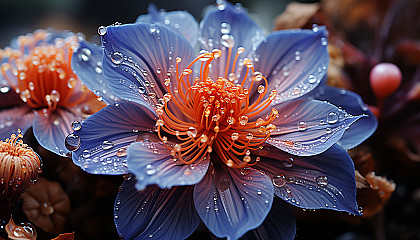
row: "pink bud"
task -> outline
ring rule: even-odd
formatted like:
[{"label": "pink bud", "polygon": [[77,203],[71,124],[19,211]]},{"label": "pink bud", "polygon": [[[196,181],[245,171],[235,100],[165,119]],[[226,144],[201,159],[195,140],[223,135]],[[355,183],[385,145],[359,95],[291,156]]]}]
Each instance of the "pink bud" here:
[{"label": "pink bud", "polygon": [[397,90],[401,83],[402,77],[401,71],[395,64],[389,63],[379,63],[371,70],[370,75],[370,83],[371,87],[377,98],[381,99],[385,98]]}]

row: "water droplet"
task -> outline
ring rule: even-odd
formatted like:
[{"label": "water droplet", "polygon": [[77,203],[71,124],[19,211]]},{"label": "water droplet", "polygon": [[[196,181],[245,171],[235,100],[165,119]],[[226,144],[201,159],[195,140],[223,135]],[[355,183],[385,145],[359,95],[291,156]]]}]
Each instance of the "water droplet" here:
[{"label": "water droplet", "polygon": [[222,35],[222,37],[220,41],[221,45],[227,48],[232,48],[234,45],[235,44],[234,37],[230,35],[224,34],[226,35]]},{"label": "water droplet", "polygon": [[119,157],[123,157],[127,155],[127,148],[119,148],[117,151],[116,155]]},{"label": "water droplet", "polygon": [[239,138],[239,134],[237,132],[233,132],[235,133],[232,133],[231,138],[233,141],[237,140]]},{"label": "water droplet", "polygon": [[0,92],[2,93],[6,93],[11,89],[7,86],[1,86],[0,88]]},{"label": "water droplet", "polygon": [[91,57],[91,53],[90,49],[86,48],[82,48],[78,53],[78,56],[80,60],[85,61],[89,61],[90,57]]},{"label": "water droplet", "polygon": [[103,71],[101,67],[97,66],[95,68],[95,72],[98,74],[102,74]]},{"label": "water droplet", "polygon": [[223,10],[227,7],[226,1],[224,0],[218,0],[216,1],[216,5],[218,9],[218,10],[222,11]]},{"label": "water droplet", "polygon": [[76,131],[80,130],[82,126],[82,125],[80,121],[73,121],[71,125],[73,130]]},{"label": "water droplet", "polygon": [[317,24],[313,24],[312,28],[313,32],[318,32],[319,29]]},{"label": "water droplet", "polygon": [[253,134],[252,133],[248,133],[246,136],[246,137],[248,140],[252,140],[253,138]]},{"label": "water droplet", "polygon": [[186,168],[183,173],[183,174],[187,176],[190,175],[191,175],[192,171],[188,168]]},{"label": "water droplet", "polygon": [[98,33],[100,36],[104,36],[105,35],[107,31],[107,27],[103,26],[100,26],[98,29]]},{"label": "water droplet", "polygon": [[337,113],[333,112],[330,112],[327,117],[327,121],[330,125],[331,124],[337,123],[338,119],[338,117]]},{"label": "water droplet", "polygon": [[322,187],[326,187],[328,184],[328,177],[326,176],[318,176],[316,179],[317,184]]},{"label": "water droplet", "polygon": [[274,186],[278,187],[282,187],[286,184],[285,177],[283,174],[278,174],[274,176],[273,175],[272,181]]},{"label": "water droplet", "polygon": [[262,94],[264,92],[265,88],[263,85],[259,85],[258,88],[258,93]]},{"label": "water droplet", "polygon": [[294,159],[292,158],[285,158],[283,161],[283,166],[287,168],[289,168],[293,166],[294,164]]},{"label": "water droplet", "polygon": [[86,149],[85,149],[82,153],[83,158],[87,158],[90,157],[90,153],[91,155],[90,150]]},{"label": "water droplet", "polygon": [[228,76],[229,81],[233,81],[232,82],[236,80],[237,78],[235,73],[230,73]]},{"label": "water droplet", "polygon": [[252,76],[254,76],[251,78],[255,81],[260,81],[264,78],[263,77],[261,72],[254,72]]},{"label": "water droplet", "polygon": [[79,136],[72,133],[73,134],[69,134],[65,139],[65,144],[66,148],[70,151],[76,151],[80,146],[80,138]]},{"label": "water droplet", "polygon": [[48,215],[46,216],[53,214],[55,210],[53,206],[50,204],[45,202],[45,204],[44,202],[41,206],[41,211],[43,215]]},{"label": "water droplet", "polygon": [[145,168],[146,168],[146,174],[151,175],[155,174],[156,172],[156,170],[154,166],[150,164],[147,164]]},{"label": "water droplet", "polygon": [[123,54],[119,52],[114,52],[113,54],[112,52],[111,59],[111,60],[113,63],[118,65],[122,63],[123,59]]},{"label": "water droplet", "polygon": [[309,75],[308,80],[308,82],[312,84],[315,83],[316,83],[317,79],[314,75]]},{"label": "water droplet", "polygon": [[197,129],[196,129],[193,127],[189,127],[188,132],[187,130],[187,135],[192,138],[195,138],[197,134]]},{"label": "water droplet", "polygon": [[105,140],[103,141],[101,146],[103,150],[107,150],[111,149],[114,145],[115,144],[107,140]]},{"label": "water droplet", "polygon": [[244,115],[245,116],[241,116],[239,119],[240,124],[242,125],[246,125],[248,122],[248,117]]},{"label": "water droplet", "polygon": [[220,30],[222,34],[229,34],[231,29],[231,28],[230,24],[223,22],[221,24],[221,30]]},{"label": "water droplet", "polygon": [[229,125],[230,123],[231,125],[234,124],[235,120],[233,117],[228,117],[227,121]]},{"label": "water droplet", "polygon": [[298,130],[303,131],[307,129],[307,123],[302,121],[303,122],[299,122],[298,126]]},{"label": "water droplet", "polygon": [[296,142],[293,144],[293,148],[297,150],[300,150],[302,147],[302,143],[298,142]]},{"label": "water droplet", "polygon": [[328,43],[326,38],[324,37],[322,37],[321,40],[321,44],[324,46],[328,45],[326,44]]}]

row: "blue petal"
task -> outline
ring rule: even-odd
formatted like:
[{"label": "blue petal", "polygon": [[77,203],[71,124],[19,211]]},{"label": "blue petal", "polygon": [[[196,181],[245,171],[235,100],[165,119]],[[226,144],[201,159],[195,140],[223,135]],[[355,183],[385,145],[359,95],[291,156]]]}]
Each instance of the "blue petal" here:
[{"label": "blue petal", "polygon": [[[210,51],[216,48],[222,50],[222,57],[216,60],[219,67],[218,72],[214,73],[216,77],[222,77],[225,70],[229,64],[228,73],[231,73],[233,63],[238,47],[242,47],[246,50],[240,55],[241,59],[250,55],[265,38],[263,30],[251,19],[243,8],[238,6],[234,6],[228,2],[223,2],[218,5],[218,7],[210,11],[204,18],[200,25],[200,34],[199,41],[202,49]],[[233,39],[234,43],[232,47],[233,53],[229,63],[227,65],[228,48],[222,44],[222,35],[231,36]],[[237,61],[236,66],[235,73],[239,73],[242,67]]]},{"label": "blue petal", "polygon": [[248,231],[261,225],[268,213],[271,207],[273,199],[273,187],[268,177],[253,169],[246,169],[242,170],[227,168],[221,166],[217,169],[210,167],[208,172],[201,182],[196,185],[194,191],[194,198],[195,206],[202,220],[212,233],[219,237],[226,237],[229,239],[237,239]]},{"label": "blue petal", "polygon": [[22,133],[25,133],[27,129],[31,127],[32,125],[34,115],[31,108],[30,108],[25,105],[13,108],[0,111],[0,140],[4,140],[10,137],[12,133],[17,134],[19,129],[21,129]]},{"label": "blue petal", "polygon": [[[105,54],[103,65],[105,76],[109,86],[114,92],[117,95],[123,99],[143,104],[146,102],[151,105],[156,105],[158,101],[167,91],[164,80],[169,77],[175,82],[175,74],[176,58],[180,57],[182,60],[178,67],[181,72],[192,60],[193,54],[193,50],[190,44],[180,35],[161,25],[141,23],[129,24],[116,27],[109,26],[106,33],[102,38]],[[169,108],[173,103],[169,101]]]},{"label": "blue petal", "polygon": [[150,23],[159,23],[166,26],[181,35],[188,40],[192,47],[197,43],[198,30],[198,24],[193,16],[189,13],[185,11],[169,11],[171,12],[159,11],[152,3],[148,8],[149,13],[145,15],[141,15],[137,18],[136,22]]},{"label": "blue petal", "polygon": [[268,239],[279,240],[293,240],[296,234],[296,221],[293,213],[289,205],[282,200],[274,198],[273,204],[271,209],[267,217],[261,226],[255,229],[250,231],[241,238],[241,240],[264,240]]},{"label": "blue petal", "polygon": [[193,195],[193,186],[177,187],[163,190],[155,186],[148,186],[145,190],[140,192],[136,190],[135,185],[136,181],[133,179],[123,183],[122,189],[118,194],[115,203],[114,213],[115,217],[114,220],[119,235],[125,239],[133,239],[137,240],[144,239],[186,239],[196,229],[200,222],[200,220],[194,207],[192,193]]},{"label": "blue petal", "polygon": [[275,108],[279,111],[279,116],[272,122],[277,128],[273,131],[271,137],[266,142],[294,155],[303,156],[309,156],[321,153],[330,147],[339,140],[349,126],[362,116],[353,116],[347,113],[343,110],[329,103],[315,100],[305,100],[294,100],[279,104]]},{"label": "blue petal", "polygon": [[77,150],[73,152],[72,158],[74,163],[89,173],[100,174],[106,174],[113,175],[127,173],[127,168],[125,163],[126,159],[126,148],[137,139],[139,132],[152,131],[156,120],[152,112],[143,106],[127,102],[123,102],[117,105],[109,105],[91,116],[85,120],[80,129],[74,132],[80,140],[80,146]]},{"label": "blue petal", "polygon": [[333,104],[342,108],[347,112],[353,115],[363,115],[364,117],[355,122],[348,130],[346,130],[341,139],[337,143],[343,148],[347,150],[353,148],[357,146],[369,137],[374,133],[377,127],[378,123],[376,118],[365,104],[362,99],[359,95],[353,92],[342,89],[326,86],[321,86],[315,95],[316,99],[323,100],[330,102]]},{"label": "blue petal", "polygon": [[79,116],[63,108],[57,108],[57,110],[50,113],[45,113],[41,110],[36,112],[33,123],[33,131],[36,138],[41,146],[46,149],[62,156],[66,156],[68,151],[65,145],[64,140],[68,134],[72,133],[71,124],[74,121],[81,121],[83,116]]},{"label": "blue petal", "polygon": [[333,145],[330,149],[319,155],[308,157],[300,157],[291,155],[275,148],[266,147],[262,150],[252,152],[261,157],[261,161],[253,167],[263,171],[271,178],[274,185],[276,195],[295,206],[307,209],[331,209],[341,211],[346,211],[356,215],[360,215],[357,204],[356,199],[355,168],[351,159],[345,150],[341,149],[338,145]]},{"label": "blue petal", "polygon": [[[259,59],[254,63],[255,71],[261,72],[268,80],[267,92],[269,93],[273,90],[277,90],[277,95],[273,103],[279,103],[291,99],[297,98],[307,93],[316,87],[320,82],[326,73],[329,62],[329,55],[327,51],[326,40],[326,31],[324,27],[318,27],[319,31],[315,32],[311,30],[287,30],[274,32],[267,37],[267,40],[262,43],[255,52],[255,58]],[[253,91],[254,99],[260,93]]]},{"label": "blue petal", "polygon": [[[134,143],[128,148],[127,165],[130,171],[135,174],[138,181],[136,186],[138,190],[143,190],[147,185],[156,184],[161,188],[171,188],[172,186],[191,185],[198,183],[202,179],[206,172],[209,164],[209,159],[206,157],[199,158],[197,161],[190,165],[180,165],[175,162],[168,149],[156,136],[151,136],[143,141]],[[171,144],[168,141],[167,144]]]},{"label": "blue petal", "polygon": [[90,90],[98,96],[102,97],[104,101],[108,104],[112,104],[115,102],[121,100],[116,96],[115,96],[104,80],[102,65],[103,52],[101,47],[87,41],[79,42],[80,46],[74,53],[71,61],[72,69],[77,76]]}]

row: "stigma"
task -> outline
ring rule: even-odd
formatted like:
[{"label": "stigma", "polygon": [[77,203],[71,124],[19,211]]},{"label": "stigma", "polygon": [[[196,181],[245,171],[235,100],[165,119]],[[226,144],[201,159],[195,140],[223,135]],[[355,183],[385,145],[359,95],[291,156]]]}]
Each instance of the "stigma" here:
[{"label": "stigma", "polygon": [[[259,72],[255,71],[251,60],[244,58],[240,65],[246,67],[246,73],[239,80],[235,70],[239,55],[245,51],[243,47],[238,48],[235,55],[232,54],[232,47],[228,46],[227,65],[222,73],[224,75],[215,77],[210,74],[211,62],[222,56],[222,50],[215,49],[211,52],[201,51],[198,57],[191,62],[186,69],[180,70],[179,65],[181,58],[176,58],[176,82],[168,78],[163,82],[168,92],[163,96],[163,104],[157,105],[156,112],[159,117],[156,123],[158,135],[160,139],[170,151],[175,161],[184,164],[191,164],[209,154],[215,152],[227,167],[240,168],[255,165],[260,158],[253,158],[252,151],[261,148],[263,143],[267,140],[276,128],[272,123],[278,115],[277,109],[270,107],[277,94],[275,90],[268,93],[266,89],[268,84],[267,79]],[[170,100],[174,103],[178,111],[182,112],[186,119],[181,120],[168,107]],[[199,71],[193,79],[193,64],[200,64]],[[251,93],[258,92],[258,99],[250,101]],[[267,116],[263,118],[258,118],[263,112]],[[232,66],[229,65],[233,57]]]},{"label": "stigma", "polygon": [[[32,34],[21,36],[17,39],[18,49],[13,50],[9,48],[5,51],[8,61],[1,66],[1,73],[7,81],[10,87],[20,96],[21,100],[33,109],[46,108],[52,111],[61,106],[70,107],[81,103],[84,98],[84,94],[90,93],[85,86],[80,84],[77,77],[71,69],[71,59],[74,51],[79,45],[79,41],[77,36],[73,36],[65,38],[56,38],[54,44],[45,43],[49,37],[49,33],[43,30],[39,30]],[[70,98],[75,90],[79,91],[82,90],[82,96],[78,97],[79,101]]]}]

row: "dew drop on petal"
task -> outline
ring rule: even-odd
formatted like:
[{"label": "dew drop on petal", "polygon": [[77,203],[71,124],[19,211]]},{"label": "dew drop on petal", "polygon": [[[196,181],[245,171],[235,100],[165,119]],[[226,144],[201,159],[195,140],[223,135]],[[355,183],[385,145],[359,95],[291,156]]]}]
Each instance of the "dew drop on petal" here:
[{"label": "dew drop on petal", "polygon": [[105,35],[107,31],[107,27],[103,26],[100,26],[98,29],[98,33],[100,36],[104,36]]},{"label": "dew drop on petal", "polygon": [[222,37],[220,41],[221,45],[227,48],[232,48],[234,46],[235,42],[233,36],[225,34],[226,35],[222,35]]},{"label": "dew drop on petal", "polygon": [[82,125],[80,121],[73,121],[71,125],[73,130],[76,131],[80,130],[82,126]]},{"label": "dew drop on petal", "polygon": [[118,65],[122,63],[123,59],[123,54],[119,52],[114,52],[113,54],[112,52],[111,59],[111,60],[113,63]]},{"label": "dew drop on petal", "polygon": [[119,148],[117,151],[116,155],[119,157],[123,157],[127,155],[127,148]]},{"label": "dew drop on petal", "polygon": [[273,175],[272,181],[274,186],[278,187],[282,187],[286,184],[285,177],[283,174],[278,174],[274,176]]},{"label": "dew drop on petal", "polygon": [[327,121],[329,124],[333,124],[337,122],[338,121],[338,117],[337,113],[333,112],[330,112],[327,117]]},{"label": "dew drop on petal", "polygon": [[303,131],[307,129],[307,123],[302,121],[300,122],[299,122],[298,126],[298,130]]},{"label": "dew drop on petal", "polygon": [[282,163],[283,163],[283,166],[287,168],[289,168],[293,166],[294,164],[294,159],[292,158],[285,158]]},{"label": "dew drop on petal", "polygon": [[81,141],[79,136],[72,133],[73,134],[69,134],[65,139],[65,144],[66,148],[70,151],[76,151],[80,146]]},{"label": "dew drop on petal", "polygon": [[107,150],[111,149],[114,145],[115,144],[107,140],[104,140],[101,145],[101,146],[103,150]]},{"label": "dew drop on petal", "polygon": [[146,168],[146,174],[151,175],[155,174],[156,172],[156,170],[154,166],[150,164],[147,164],[145,168]]},{"label": "dew drop on petal", "polygon": [[221,24],[221,28],[220,30],[222,34],[229,34],[231,29],[231,28],[230,24],[226,23],[227,22],[222,22]]},{"label": "dew drop on petal", "polygon": [[86,48],[82,48],[78,53],[78,56],[80,60],[85,61],[89,61],[91,56],[91,52],[90,49]]},{"label": "dew drop on petal", "polygon": [[86,158],[90,157],[91,153],[90,150],[86,149],[82,152],[82,156],[85,158]]},{"label": "dew drop on petal", "polygon": [[326,176],[318,176],[316,179],[317,184],[322,187],[326,187],[328,184],[328,177]]},{"label": "dew drop on petal", "polygon": [[308,82],[312,84],[315,83],[316,83],[317,79],[314,75],[310,74],[312,75],[309,75],[308,80]]},{"label": "dew drop on petal", "polygon": [[227,5],[225,0],[217,0],[216,3],[217,9],[221,11],[225,9],[226,9]]}]

